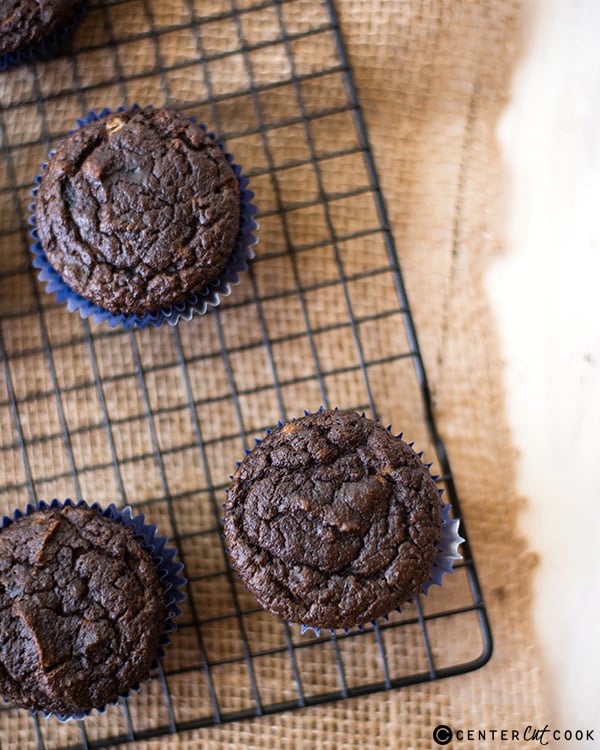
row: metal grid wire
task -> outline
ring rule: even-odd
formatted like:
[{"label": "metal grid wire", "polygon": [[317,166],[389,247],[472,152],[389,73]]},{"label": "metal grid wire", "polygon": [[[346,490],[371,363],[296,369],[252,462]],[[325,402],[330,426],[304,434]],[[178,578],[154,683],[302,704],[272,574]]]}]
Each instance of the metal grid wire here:
[{"label": "metal grid wire", "polygon": [[[314,705],[462,673],[483,665],[491,653],[491,636],[468,540],[454,575],[389,620],[344,634],[305,634],[263,613],[227,566],[219,524],[224,491],[235,462],[265,428],[320,405],[338,405],[393,419],[434,462],[456,517],[460,510],[445,450],[435,427],[425,374],[367,136],[333,4],[318,0],[226,1],[95,0],[70,46],[50,61],[29,63],[4,74],[0,115],[3,173],[0,189],[0,434],[1,508],[5,513],[32,500],[69,496],[133,506],[174,540],[189,577],[184,613],[162,666],[139,693],[103,714],[64,726],[5,706],[0,710],[0,745],[43,748],[100,747]],[[98,327],[71,314],[43,291],[30,268],[27,211],[33,175],[56,140],[91,109],[136,102],[172,105],[210,124],[246,169],[260,208],[260,245],[250,273],[218,309],[175,328],[128,332]]]}]

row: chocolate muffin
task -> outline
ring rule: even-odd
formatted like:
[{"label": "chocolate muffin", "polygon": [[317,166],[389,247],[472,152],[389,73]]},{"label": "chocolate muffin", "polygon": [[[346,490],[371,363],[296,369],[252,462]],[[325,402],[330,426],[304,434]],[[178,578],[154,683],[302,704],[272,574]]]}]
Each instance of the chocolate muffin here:
[{"label": "chocolate muffin", "polygon": [[163,589],[154,562],[131,528],[88,507],[66,505],[62,507],[47,507],[21,517],[0,530],[0,693],[6,700],[24,708],[65,716],[79,715],[113,702],[146,677],[156,657],[168,613]]},{"label": "chocolate muffin", "polygon": [[442,504],[435,481],[413,449],[378,423],[350,411],[324,410],[285,424],[270,432],[241,462],[229,486],[224,525],[231,562],[250,591],[265,609],[291,622],[315,628],[345,628],[365,624],[396,609],[414,595],[428,581],[441,540]]},{"label": "chocolate muffin", "polygon": [[35,219],[37,234],[48,261],[70,290],[110,313],[142,316],[178,304],[216,282],[232,255],[240,227],[240,186],[235,173],[220,145],[199,125],[172,109],[136,108],[110,113],[88,122],[61,141],[44,170],[36,196]]},{"label": "chocolate muffin", "polygon": [[2,4],[2,11],[0,17],[0,59],[10,55],[17,55],[32,50],[35,45],[64,29],[69,27],[72,20],[78,20],[79,13],[84,4],[83,0],[6,0]]}]

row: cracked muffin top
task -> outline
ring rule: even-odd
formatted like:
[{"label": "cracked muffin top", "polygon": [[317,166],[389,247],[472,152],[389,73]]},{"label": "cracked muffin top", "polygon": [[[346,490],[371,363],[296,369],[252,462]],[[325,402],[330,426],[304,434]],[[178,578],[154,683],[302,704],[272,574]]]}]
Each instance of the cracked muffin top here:
[{"label": "cracked muffin top", "polygon": [[113,314],[143,315],[179,303],[217,279],[227,264],[235,245],[240,225],[240,194],[238,180],[219,144],[197,124],[171,109],[133,108],[91,121],[62,140],[45,168],[36,196],[35,214],[38,235],[48,261],[73,291]]},{"label": "cracked muffin top", "polygon": [[82,4],[83,0],[3,0],[1,7],[0,22],[0,56],[22,51],[50,35],[70,19]]},{"label": "cracked muffin top", "polygon": [[0,695],[20,707],[62,715],[80,714],[114,701],[147,676],[157,654],[167,615],[165,596],[153,561],[131,529],[89,508],[66,506],[62,508],[47,508],[21,517],[0,531]]},{"label": "cracked muffin top", "polygon": [[414,449],[376,422],[351,411],[323,410],[283,425],[269,433],[241,462],[229,486],[224,525],[231,562],[246,586],[265,609],[289,621],[313,627],[335,629],[364,624],[390,612],[411,598],[429,578],[441,538],[441,500],[434,480]]}]

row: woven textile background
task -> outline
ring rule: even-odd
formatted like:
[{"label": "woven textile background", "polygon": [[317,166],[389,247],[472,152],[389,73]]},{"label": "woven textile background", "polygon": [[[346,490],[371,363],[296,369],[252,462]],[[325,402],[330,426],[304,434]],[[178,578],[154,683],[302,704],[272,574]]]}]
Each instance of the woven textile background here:
[{"label": "woven textile background", "polygon": [[[249,441],[287,412],[291,417],[324,402],[368,410],[374,400],[379,415],[430,452],[411,362],[385,360],[408,348],[390,273],[373,271],[388,264],[381,237],[358,234],[374,217],[365,215],[360,189],[365,179],[362,158],[353,152],[355,129],[346,112],[314,121],[311,141],[322,149],[347,151],[346,157],[324,161],[316,184],[301,123],[292,122],[298,106],[291,89],[267,88],[261,92],[262,124],[288,122],[268,131],[270,165],[259,133],[241,136],[256,115],[251,97],[228,95],[288,75],[289,50],[271,43],[281,29],[273,9],[241,16],[242,29],[221,18],[202,31],[202,53],[211,57],[208,76],[194,63],[200,41],[185,28],[191,13],[217,18],[224,0],[128,0],[91,8],[74,37],[74,49],[85,48],[75,69],[61,58],[5,73],[0,77],[1,104],[25,101],[2,112],[2,138],[13,148],[12,177],[19,184],[18,205],[27,206],[30,184],[55,136],[66,131],[86,110],[128,103],[173,104],[215,127],[250,173],[261,211],[260,242],[253,270],[215,314],[181,324],[176,337],[167,328],[134,334],[101,332],[80,340],[81,321],[48,298],[42,322],[27,309],[43,292],[18,270],[27,259],[12,195],[2,194],[1,218],[4,235],[2,262],[16,271],[0,289],[3,346],[12,358],[10,374],[25,440],[40,445],[24,468],[18,452],[1,451],[3,513],[28,501],[13,489],[33,476],[38,497],[78,495],[109,502],[113,495],[144,498],[138,505],[167,534],[174,533],[168,507],[156,500],[164,491],[164,476],[177,496],[178,523],[197,535],[214,523],[213,510],[202,491],[208,484],[223,485],[242,451],[239,418]],[[522,3],[505,0],[337,0],[336,4],[375,158],[433,395],[436,420],[448,450],[494,633],[495,651],[489,665],[459,677],[136,744],[135,748],[431,748],[433,727],[441,723],[457,726],[514,728],[544,720],[540,674],[529,614],[531,558],[516,536],[513,451],[504,417],[500,361],[481,279],[491,254],[500,251],[503,178],[493,135],[506,98],[519,41]],[[337,63],[330,36],[304,38],[302,34],[324,22],[320,3],[295,0],[281,5],[288,32],[299,34],[292,51],[299,75]],[[0,714],[0,747],[37,747],[27,715],[12,711]],[[170,688],[182,721],[207,697],[198,666],[199,681],[171,679]],[[302,87],[306,107],[337,106],[339,79],[325,76]],[[242,674],[224,666],[220,699],[234,711],[251,690]],[[328,220],[352,237],[343,248],[351,284],[338,285],[339,257],[325,241]],[[156,680],[145,686],[136,705],[148,726],[163,721]],[[198,547],[202,536],[193,536],[183,554],[194,563],[187,575],[200,576],[222,551]],[[266,658],[263,667],[274,689],[273,700],[286,700],[292,679]],[[360,324],[360,347],[369,367],[370,394],[366,395],[353,331],[346,325],[349,301]],[[222,660],[235,656],[238,640],[220,632],[203,631]],[[196,457],[194,428],[184,407],[192,393],[205,445],[204,463]],[[78,742],[76,725],[42,727],[50,743]],[[252,46],[253,81],[247,81],[247,62],[230,53],[237,32]],[[448,652],[469,651],[470,628],[451,630]],[[194,604],[221,612],[231,605],[210,582],[210,596]],[[180,630],[168,664],[172,669],[186,656],[185,628]],[[320,191],[348,196],[333,203],[326,217],[313,201]],[[315,680],[336,682],[335,666],[326,660],[314,664]],[[9,407],[2,410],[3,446],[12,445],[13,418]],[[27,401],[27,393],[50,393],[58,384],[64,395],[59,411],[52,395]],[[409,638],[392,657],[409,662],[415,654]],[[287,243],[301,248],[294,261],[272,250]],[[101,427],[101,407],[113,418],[111,442]],[[73,429],[72,445],[66,453],[60,437],[64,424]],[[209,108],[195,104],[216,91],[225,95]],[[135,374],[142,365],[151,371],[141,391]],[[368,673],[373,659],[368,649],[356,669]],[[177,362],[194,362],[182,381]],[[71,459],[76,465],[81,486],[73,487]],[[272,399],[273,365],[281,386]],[[308,321],[317,334],[311,340],[302,335]],[[91,382],[103,381],[102,404]],[[265,329],[273,359],[264,359]],[[234,377],[238,403],[227,397]],[[52,348],[52,369],[47,368],[46,341]],[[155,450],[165,458],[160,472],[156,470]],[[33,103],[36,92],[45,99],[43,111]],[[308,290],[300,301],[294,291],[299,283]],[[443,659],[443,631],[435,652]],[[257,613],[257,626],[264,634],[265,620]],[[155,417],[151,425],[145,415],[149,405]],[[282,203],[288,221],[278,220]],[[232,3],[241,11],[251,2]],[[219,356],[225,345],[229,362]]]}]

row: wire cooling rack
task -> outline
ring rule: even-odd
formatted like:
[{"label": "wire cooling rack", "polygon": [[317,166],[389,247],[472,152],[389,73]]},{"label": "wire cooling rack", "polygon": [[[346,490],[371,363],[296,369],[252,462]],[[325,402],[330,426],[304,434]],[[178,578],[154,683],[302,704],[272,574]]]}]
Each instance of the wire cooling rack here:
[{"label": "wire cooling rack", "polygon": [[[333,4],[316,0],[257,2],[250,0],[95,0],[69,46],[49,61],[27,63],[2,74],[0,121],[3,167],[0,186],[0,509],[6,513],[33,500],[70,497],[133,506],[175,541],[189,577],[184,613],[162,664],[138,694],[83,721],[61,725],[6,706],[0,710],[0,746],[26,748],[97,748],[304,707],[458,674],[482,666],[491,654],[491,636],[468,540],[454,575],[389,619],[346,634],[304,634],[264,613],[231,573],[224,552],[219,515],[229,474],[246,447],[269,426],[323,404],[363,410],[404,430],[433,462],[457,518],[460,510],[446,453],[435,426],[426,378],[366,131]],[[27,210],[33,178],[51,147],[88,110],[137,103],[169,104],[199,117],[220,135],[250,178],[260,209],[260,244],[250,272],[216,311],[173,328],[127,332],[84,322],[46,294],[30,268]]]}]

